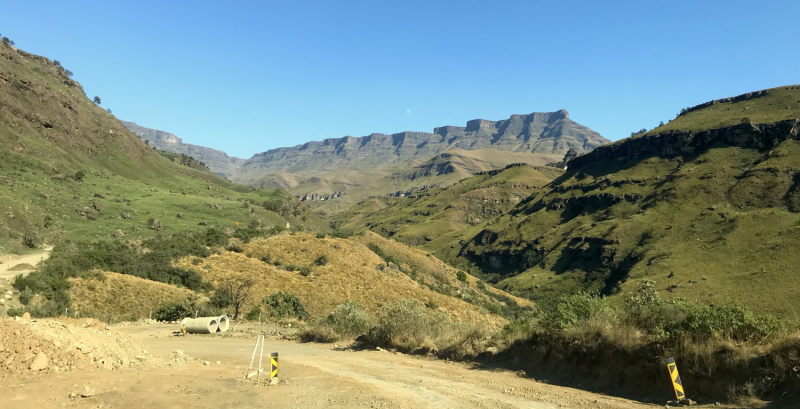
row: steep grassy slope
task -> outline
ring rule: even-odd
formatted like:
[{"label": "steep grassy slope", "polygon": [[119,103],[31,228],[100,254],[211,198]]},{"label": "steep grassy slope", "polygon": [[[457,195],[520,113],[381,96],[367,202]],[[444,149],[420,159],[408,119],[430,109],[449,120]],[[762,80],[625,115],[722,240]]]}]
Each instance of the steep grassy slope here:
[{"label": "steep grassy slope", "polygon": [[[432,308],[445,310],[455,321],[468,321],[496,330],[507,322],[503,317],[489,312],[501,313],[511,303],[521,306],[531,306],[529,302],[509,296],[497,290],[481,289],[474,277],[467,277],[463,283],[456,278],[457,271],[441,262],[418,251],[396,248],[402,245],[385,240],[375,235],[352,239],[320,238],[304,233],[284,233],[242,245],[244,253],[224,252],[201,260],[187,258],[177,263],[178,267],[197,270],[210,283],[217,285],[227,277],[246,277],[255,281],[251,295],[243,307],[245,312],[257,306],[265,296],[282,291],[298,296],[313,318],[324,316],[347,299],[357,300],[372,314],[383,304],[402,299],[415,298],[427,303]],[[400,265],[396,270],[367,246],[373,244],[398,260]],[[311,265],[311,272],[305,276],[295,269]],[[326,263],[314,263],[322,256],[326,257]]]},{"label": "steep grassy slope", "polygon": [[336,216],[333,224],[346,231],[363,231],[367,229],[410,245],[422,245],[434,241],[440,237],[482,225],[508,211],[536,190],[564,173],[561,169],[521,164],[514,164],[503,169],[479,173],[445,189],[431,189],[415,193],[409,196],[376,198],[367,200]]},{"label": "steep grassy slope", "polygon": [[[707,303],[734,303],[794,320],[800,307],[800,278],[796,273],[800,255],[796,250],[800,244],[800,151],[797,121],[783,119],[800,116],[799,105],[784,106],[787,100],[800,101],[800,89],[785,86],[748,101],[714,103],[685,114],[670,124],[690,131],[666,131],[627,139],[601,148],[570,161],[568,171],[545,189],[532,195],[507,214],[487,226],[458,249],[436,252],[439,257],[475,271],[479,269],[502,288],[547,304],[561,294],[583,291],[612,295],[635,289],[642,278],[656,279],[658,289],[668,298],[682,297]],[[732,123],[741,112],[729,113],[746,103],[756,114],[748,121],[724,128],[703,130],[703,126]],[[784,121],[758,125],[753,118]]]},{"label": "steep grassy slope", "polygon": [[274,192],[256,191],[234,184],[198,167],[191,168],[163,157],[132,134],[115,118],[86,97],[81,86],[67,75],[65,70],[43,57],[35,56],[5,45],[0,45],[0,252],[16,251],[65,239],[89,239],[109,237],[117,228],[134,237],[154,234],[147,221],[152,218],[160,219],[171,231],[194,228],[202,221],[212,225],[233,226],[238,222],[246,224],[255,219],[265,224],[285,226],[287,216],[292,224],[323,225],[313,214],[304,215],[308,222],[301,220],[301,209],[281,214],[265,209],[264,202],[268,200],[271,208],[287,207],[289,201],[297,208],[302,206],[290,195],[275,196]]}]

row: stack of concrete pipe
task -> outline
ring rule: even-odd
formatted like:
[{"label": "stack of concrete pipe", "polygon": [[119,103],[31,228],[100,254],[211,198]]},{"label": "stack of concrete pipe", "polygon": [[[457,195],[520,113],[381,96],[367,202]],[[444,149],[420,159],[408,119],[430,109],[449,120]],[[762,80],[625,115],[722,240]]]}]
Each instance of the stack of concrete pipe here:
[{"label": "stack of concrete pipe", "polygon": [[227,315],[216,317],[201,317],[192,319],[190,318],[186,318],[181,322],[182,328],[185,327],[187,333],[198,334],[208,334],[218,332],[225,332],[229,329],[230,322]]}]

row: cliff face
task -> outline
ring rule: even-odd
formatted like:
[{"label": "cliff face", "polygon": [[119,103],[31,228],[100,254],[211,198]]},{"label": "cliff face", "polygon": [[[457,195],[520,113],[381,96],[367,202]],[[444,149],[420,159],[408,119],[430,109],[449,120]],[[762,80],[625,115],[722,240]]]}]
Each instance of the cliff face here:
[{"label": "cliff face", "polygon": [[612,144],[601,147],[589,153],[571,160],[567,163],[570,169],[576,169],[593,162],[597,162],[608,159],[626,159],[646,157],[651,155],[672,156],[708,149],[718,143],[745,148],[766,149],[774,147],[786,140],[797,139],[800,128],[800,122],[796,119],[789,119],[774,123],[762,124],[745,123],[724,128],[699,131],[668,131],[659,134],[628,138]]},{"label": "cliff face", "polygon": [[170,133],[141,126],[132,122],[119,121],[127,128],[141,139],[147,141],[149,145],[162,150],[179,154],[186,154],[201,162],[205,163],[213,172],[224,176],[229,177],[235,173],[238,165],[244,162],[244,159],[229,156],[224,152],[210,148],[189,144],[183,143],[182,139]]},{"label": "cliff face", "polygon": [[[375,133],[362,137],[349,136],[306,143],[292,147],[274,149],[256,155],[242,165],[241,172],[266,174],[280,172],[303,173],[323,172],[339,168],[359,169],[364,170],[409,160],[426,160],[451,149],[477,150],[492,147],[502,151],[539,153],[564,155],[570,148],[582,154],[609,142],[596,132],[569,119],[567,111],[561,110],[556,112],[513,115],[508,120],[494,121],[479,119],[469,121],[465,127],[447,126],[435,128],[433,133],[419,132],[403,132],[390,135]],[[233,176],[234,180],[246,183],[245,177]]]}]

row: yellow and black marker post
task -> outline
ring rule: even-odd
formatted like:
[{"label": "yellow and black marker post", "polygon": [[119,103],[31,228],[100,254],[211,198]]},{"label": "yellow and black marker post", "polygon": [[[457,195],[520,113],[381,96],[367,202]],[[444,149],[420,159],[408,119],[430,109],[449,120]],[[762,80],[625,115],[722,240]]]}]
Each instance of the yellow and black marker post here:
[{"label": "yellow and black marker post", "polygon": [[278,354],[276,351],[275,353],[271,353],[271,368],[270,379],[279,377],[278,376]]},{"label": "yellow and black marker post", "polygon": [[667,364],[671,379],[678,401],[686,398],[681,379],[680,378],[675,360],[673,357],[667,358]]}]

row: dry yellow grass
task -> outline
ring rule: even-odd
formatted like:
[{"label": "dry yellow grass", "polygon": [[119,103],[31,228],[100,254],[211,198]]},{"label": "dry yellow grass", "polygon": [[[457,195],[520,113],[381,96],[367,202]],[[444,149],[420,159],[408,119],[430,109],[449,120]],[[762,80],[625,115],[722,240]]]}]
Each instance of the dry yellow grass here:
[{"label": "dry yellow grass", "polygon": [[90,316],[109,321],[113,321],[148,318],[150,312],[158,309],[163,303],[181,301],[192,295],[192,291],[171,285],[139,278],[134,276],[108,272],[104,272],[105,280],[91,278],[87,279],[79,278],[71,280],[70,294],[72,302],[72,309],[76,311],[82,316]]},{"label": "dry yellow grass", "polygon": [[[490,330],[497,330],[506,324],[507,320],[457,298],[439,294],[416,282],[401,272],[388,270],[380,271],[375,267],[385,262],[357,239],[328,238],[320,239],[311,234],[299,233],[284,233],[243,245],[244,254],[228,252],[206,258],[198,265],[193,265],[191,257],[180,260],[176,266],[197,271],[208,281],[215,285],[228,276],[241,276],[253,279],[255,284],[242,310],[246,312],[259,304],[264,297],[280,290],[298,296],[308,311],[312,318],[324,316],[347,299],[357,300],[369,313],[374,314],[383,304],[403,299],[415,298],[425,302],[432,301],[448,314],[453,321],[473,323]],[[327,255],[328,263],[324,266],[313,266],[313,272],[308,276],[302,276],[299,272],[286,271],[261,261],[260,256],[267,255],[283,264],[310,265],[321,255]],[[455,269],[435,265],[455,278]]]},{"label": "dry yellow grass", "polygon": [[[462,286],[457,277],[458,270],[446,264],[426,251],[409,247],[399,242],[387,239],[371,231],[367,231],[362,234],[351,239],[367,246],[373,244],[381,248],[386,254],[391,255],[399,259],[410,269],[416,269],[420,277],[429,283],[435,282],[438,278],[451,287],[458,287]],[[511,295],[503,291],[486,285],[487,291],[508,297],[516,301],[519,306],[535,306],[531,301]],[[466,274],[469,287],[475,289],[479,280],[469,274]],[[479,292],[478,296],[485,300],[489,298]]]}]

